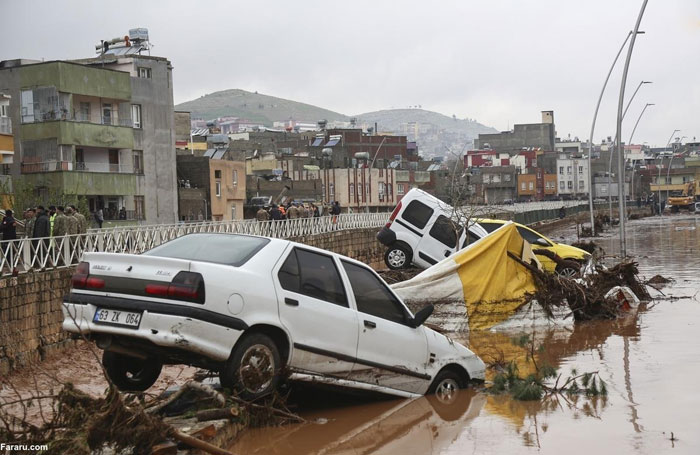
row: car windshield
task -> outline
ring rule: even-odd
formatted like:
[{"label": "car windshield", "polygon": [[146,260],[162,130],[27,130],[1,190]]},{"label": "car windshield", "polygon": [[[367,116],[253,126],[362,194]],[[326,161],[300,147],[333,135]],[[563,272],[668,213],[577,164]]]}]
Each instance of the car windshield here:
[{"label": "car windshield", "polygon": [[269,239],[242,235],[222,234],[190,234],[175,239],[143,253],[144,255],[182,259],[223,264],[237,267],[243,265],[270,241]]}]

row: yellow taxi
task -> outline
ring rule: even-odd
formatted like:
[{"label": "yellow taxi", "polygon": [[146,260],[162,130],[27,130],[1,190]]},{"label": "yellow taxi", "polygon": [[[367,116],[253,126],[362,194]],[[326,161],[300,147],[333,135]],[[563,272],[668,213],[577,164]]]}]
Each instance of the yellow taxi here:
[{"label": "yellow taxi", "polygon": [[[588,252],[576,247],[555,242],[528,227],[518,223],[514,223],[523,239],[530,243],[534,252],[545,270],[552,273],[555,272],[563,276],[572,277],[578,275],[581,266],[590,260],[591,256]],[[507,222],[503,220],[489,219],[477,219],[476,223],[482,227],[489,233],[500,227]],[[566,261],[558,266],[556,262],[550,258],[542,254],[538,254],[538,250],[547,250],[552,252]]]}]

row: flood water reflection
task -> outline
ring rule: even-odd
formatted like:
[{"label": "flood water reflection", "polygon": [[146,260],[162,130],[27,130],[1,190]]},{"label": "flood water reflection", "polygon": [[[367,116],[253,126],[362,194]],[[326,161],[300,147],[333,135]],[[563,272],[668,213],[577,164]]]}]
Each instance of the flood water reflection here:
[{"label": "flood water reflection", "polygon": [[[543,358],[567,377],[573,368],[580,372],[597,371],[608,387],[608,396],[592,398],[553,397],[540,401],[525,402],[468,390],[461,393],[452,407],[445,407],[431,397],[406,400],[368,401],[351,399],[329,406],[324,398],[306,398],[299,401],[300,414],[311,421],[322,422],[251,430],[230,448],[235,453],[334,454],[371,454],[556,453],[577,454],[608,453],[700,453],[700,393],[696,384],[700,373],[700,254],[700,216],[673,216],[633,221],[628,224],[628,252],[638,260],[641,274],[647,278],[659,274],[676,280],[654,294],[655,301],[640,307],[639,313],[616,320],[575,324],[573,328],[539,331],[533,336],[547,348]],[[471,339],[455,337],[466,344],[505,346],[514,334],[471,334]],[[614,236],[596,240],[608,253],[616,254],[619,240]],[[671,431],[677,440],[671,441]]]}]

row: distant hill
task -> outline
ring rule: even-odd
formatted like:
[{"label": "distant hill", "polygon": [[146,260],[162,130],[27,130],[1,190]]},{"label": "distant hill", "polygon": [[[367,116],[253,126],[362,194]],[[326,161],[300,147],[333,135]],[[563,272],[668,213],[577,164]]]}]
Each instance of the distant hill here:
[{"label": "distant hill", "polygon": [[244,118],[270,126],[276,121],[284,121],[291,117],[300,121],[315,121],[323,119],[330,121],[349,121],[348,117],[342,114],[318,107],[312,105],[238,89],[230,89],[205,95],[197,99],[182,103],[175,106],[175,110],[188,111],[192,113],[192,118],[202,118],[206,120],[227,116],[234,116]]},{"label": "distant hill", "polygon": [[[408,135],[409,140],[417,140],[420,150],[435,155],[444,155],[446,148],[458,153],[466,146],[467,151],[472,148],[473,141],[479,134],[492,133],[498,133],[496,129],[482,124],[472,119],[460,119],[421,109],[392,109],[361,114],[357,116],[359,124],[372,124],[377,123],[379,132],[387,131]],[[412,128],[406,126],[411,123],[417,123],[416,127]]]}]

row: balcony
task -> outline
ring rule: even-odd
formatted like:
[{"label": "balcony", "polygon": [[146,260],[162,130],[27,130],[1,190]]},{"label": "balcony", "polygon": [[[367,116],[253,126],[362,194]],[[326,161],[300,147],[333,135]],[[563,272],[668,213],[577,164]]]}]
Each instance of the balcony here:
[{"label": "balcony", "polygon": [[0,117],[0,134],[11,135],[12,133],[12,125],[11,118],[7,117]]},{"label": "balcony", "polygon": [[66,121],[51,121],[22,124],[22,141],[33,141],[49,139],[57,139],[57,144],[110,148],[129,149],[133,148],[133,128],[129,127],[116,126],[108,124],[83,123],[76,121],[71,121],[67,116]]},{"label": "balcony", "polygon": [[120,173],[125,174],[142,173],[137,170],[135,173],[132,165],[107,163],[103,162],[81,162],[59,161],[47,161],[43,162],[21,162],[21,170],[22,174],[41,173],[63,171],[90,172],[95,173]]}]

